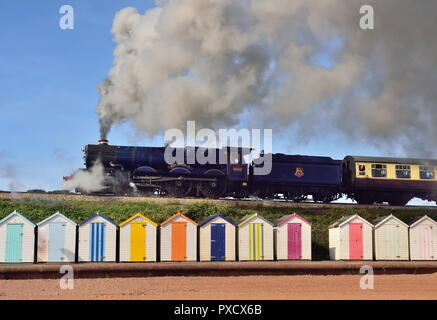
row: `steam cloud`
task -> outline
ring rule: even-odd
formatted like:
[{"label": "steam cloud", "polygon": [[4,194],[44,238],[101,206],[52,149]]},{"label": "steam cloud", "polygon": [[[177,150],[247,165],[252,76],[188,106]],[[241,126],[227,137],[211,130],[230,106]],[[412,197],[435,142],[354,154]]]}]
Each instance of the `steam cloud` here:
[{"label": "steam cloud", "polygon": [[91,192],[95,192],[103,190],[105,188],[104,183],[105,177],[104,172],[104,168],[101,162],[96,162],[88,171],[78,170],[72,174],[72,179],[62,182],[62,189],[71,191],[74,189],[78,188],[88,193]]},{"label": "steam cloud", "polygon": [[[116,13],[111,32],[115,35],[114,67],[109,71],[108,78],[97,87],[101,98],[96,110],[100,120],[102,138],[106,138],[112,125],[128,120],[138,130],[153,136],[169,128],[184,128],[187,120],[195,120],[198,127],[230,127],[239,123],[238,117],[246,110],[253,120],[268,128],[300,123],[303,136],[322,129],[313,127],[322,117],[326,124],[353,138],[357,137],[388,150],[390,145],[401,145],[405,153],[420,156],[436,156],[437,149],[432,148],[437,140],[437,70],[436,66],[437,44],[435,40],[437,0],[383,0],[312,0],[168,0],[157,3],[157,7],[142,14],[130,6]],[[359,26],[361,5],[371,4],[375,11],[375,30],[361,30]]]}]

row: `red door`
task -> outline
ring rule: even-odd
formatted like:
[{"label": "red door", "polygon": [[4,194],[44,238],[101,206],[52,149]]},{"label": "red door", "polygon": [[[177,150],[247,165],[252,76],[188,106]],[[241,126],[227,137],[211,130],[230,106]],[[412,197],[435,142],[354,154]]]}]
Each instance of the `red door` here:
[{"label": "red door", "polygon": [[350,259],[353,260],[362,260],[363,258],[363,235],[362,231],[363,225],[362,223],[349,223],[349,245]]},{"label": "red door", "polygon": [[300,260],[302,257],[302,251],[301,230],[301,224],[297,223],[289,223],[288,226],[288,259],[291,260]]}]

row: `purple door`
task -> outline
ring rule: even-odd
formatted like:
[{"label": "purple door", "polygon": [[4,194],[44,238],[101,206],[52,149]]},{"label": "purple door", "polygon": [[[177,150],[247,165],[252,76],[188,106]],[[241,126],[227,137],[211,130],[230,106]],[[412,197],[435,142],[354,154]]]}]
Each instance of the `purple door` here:
[{"label": "purple door", "polygon": [[301,224],[297,223],[289,223],[288,226],[288,259],[291,260],[300,260],[302,257],[302,251],[301,230]]}]

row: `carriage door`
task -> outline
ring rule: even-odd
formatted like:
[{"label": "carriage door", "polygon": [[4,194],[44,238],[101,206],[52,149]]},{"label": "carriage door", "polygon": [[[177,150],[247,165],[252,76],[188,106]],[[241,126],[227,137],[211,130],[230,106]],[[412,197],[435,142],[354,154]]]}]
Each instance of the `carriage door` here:
[{"label": "carriage door", "polygon": [[8,262],[21,262],[22,254],[22,248],[23,228],[23,224],[7,224],[6,246],[6,250],[5,261]]},{"label": "carriage door", "polygon": [[264,255],[263,254],[263,224],[259,223],[253,223],[249,224],[249,260],[263,260]]},{"label": "carriage door", "polygon": [[225,224],[223,223],[214,223],[212,224],[211,225],[211,261],[224,261],[225,259]]},{"label": "carriage door", "polygon": [[91,238],[90,243],[90,261],[96,262],[100,262],[104,261],[105,255],[104,257],[105,251],[105,227],[106,223],[102,222],[92,222],[91,225],[91,230],[90,234]]},{"label": "carriage door", "polygon": [[302,257],[302,252],[301,231],[302,225],[299,223],[289,223],[287,227],[288,227],[288,259],[291,260],[300,260]]},{"label": "carriage door", "polygon": [[171,250],[172,254],[172,261],[186,261],[186,252],[187,222],[172,222],[172,231],[171,238],[172,246]]},{"label": "carriage door", "polygon": [[385,230],[385,256],[387,260],[396,260],[400,259],[400,253],[399,232],[399,226],[394,224],[388,224],[388,223],[384,226]]},{"label": "carriage door", "polygon": [[363,224],[361,223],[349,223],[349,249],[350,259],[353,260],[362,260],[363,258],[363,231],[362,233]]},{"label": "carriage door", "polygon": [[434,259],[433,252],[433,245],[432,230],[432,226],[427,225],[423,225],[420,229],[420,253],[421,259],[426,260],[432,260]]},{"label": "carriage door", "polygon": [[131,261],[146,261],[146,229],[147,224],[144,222],[132,222],[131,225]]},{"label": "carriage door", "polygon": [[64,258],[64,248],[65,230],[66,224],[63,222],[54,222],[49,224],[49,234],[48,257],[48,262],[62,262]]}]

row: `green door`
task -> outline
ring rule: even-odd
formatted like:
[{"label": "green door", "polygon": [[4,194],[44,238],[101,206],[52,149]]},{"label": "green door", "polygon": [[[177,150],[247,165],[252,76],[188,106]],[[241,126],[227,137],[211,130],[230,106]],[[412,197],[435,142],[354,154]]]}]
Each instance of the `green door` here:
[{"label": "green door", "polygon": [[6,254],[5,261],[15,263],[21,262],[22,252],[23,225],[24,224],[8,224],[7,227],[6,250]]}]

